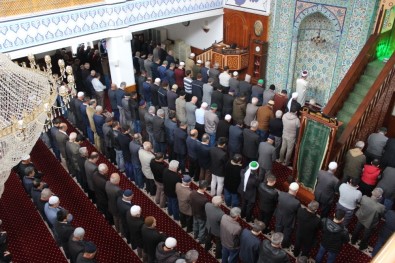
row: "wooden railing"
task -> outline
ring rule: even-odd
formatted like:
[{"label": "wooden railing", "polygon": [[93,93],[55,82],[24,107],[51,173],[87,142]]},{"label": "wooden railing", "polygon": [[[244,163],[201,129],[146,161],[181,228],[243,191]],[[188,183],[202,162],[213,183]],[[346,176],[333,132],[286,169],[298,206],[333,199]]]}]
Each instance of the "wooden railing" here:
[{"label": "wooden railing", "polygon": [[212,59],[212,48],[209,49],[200,54],[196,56],[196,61],[199,60],[200,60],[204,63],[206,61],[211,61]]},{"label": "wooden railing", "polygon": [[4,18],[4,17],[20,15],[46,11],[69,7],[85,5],[87,4],[105,2],[102,0],[61,0],[63,1],[55,0],[0,0],[0,17]]},{"label": "wooden railing", "polygon": [[[358,140],[362,138],[362,131],[364,128],[364,135],[375,131],[380,124],[378,119],[372,119],[371,114],[378,104],[378,103],[383,96],[389,96],[390,86],[395,73],[395,52],[386,64],[374,83],[364,98],[357,110],[341,135],[333,152],[333,156],[335,160],[341,162],[345,154],[353,145]],[[365,131],[367,126],[369,127],[369,131]]]}]

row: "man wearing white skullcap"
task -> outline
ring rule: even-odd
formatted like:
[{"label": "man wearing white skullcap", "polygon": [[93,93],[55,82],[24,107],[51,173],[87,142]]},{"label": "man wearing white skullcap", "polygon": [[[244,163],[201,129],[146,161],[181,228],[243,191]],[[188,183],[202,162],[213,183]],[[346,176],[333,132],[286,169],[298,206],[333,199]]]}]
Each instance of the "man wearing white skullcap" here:
[{"label": "man wearing white skullcap", "polygon": [[185,64],[185,71],[186,71],[190,70],[192,73],[192,70],[195,65],[194,58],[195,58],[195,54],[193,53],[191,53],[189,57],[189,58],[186,59]]},{"label": "man wearing white skullcap", "polygon": [[296,195],[299,189],[298,183],[294,182],[290,184],[288,192],[284,192],[280,191],[279,193],[278,202],[277,208],[275,213],[276,223],[275,228],[275,232],[281,232],[284,234],[284,238],[282,242],[282,247],[287,249],[290,245],[290,240],[291,236],[294,226],[295,219],[297,212],[301,205],[298,199],[296,199]]},{"label": "man wearing white skullcap", "polygon": [[298,93],[298,97],[297,101],[303,106],[305,105],[307,88],[308,88],[308,81],[306,80],[308,75],[308,72],[305,70],[303,70],[301,74],[301,77],[296,80],[296,92]]},{"label": "man wearing white skullcap", "polygon": [[[51,227],[52,228],[55,224],[57,221],[57,212],[63,207],[60,207],[60,201],[58,197],[56,196],[51,196],[49,199],[48,203],[45,204],[44,211],[48,221],[47,221]],[[74,217],[70,214],[68,214],[67,219],[68,222],[71,222],[73,218]]]},{"label": "man wearing white skullcap", "polygon": [[129,239],[133,249],[137,249],[137,253],[141,259],[142,255],[143,240],[142,238],[141,229],[144,224],[144,219],[141,215],[141,207],[137,205],[133,205],[130,209],[130,213],[126,213],[126,221],[129,235]]},{"label": "man wearing white skullcap", "polygon": [[172,237],[168,237],[165,242],[160,242],[157,247],[156,254],[157,263],[158,262],[174,262],[181,257],[180,253],[176,250],[177,243],[176,239]]},{"label": "man wearing white skullcap", "polygon": [[322,170],[318,171],[317,176],[316,174],[317,179],[317,183],[314,190],[315,200],[319,202],[321,210],[321,218],[326,218],[328,215],[333,202],[337,186],[339,181],[335,174],[337,167],[337,162],[331,162],[328,166],[328,171]]}]

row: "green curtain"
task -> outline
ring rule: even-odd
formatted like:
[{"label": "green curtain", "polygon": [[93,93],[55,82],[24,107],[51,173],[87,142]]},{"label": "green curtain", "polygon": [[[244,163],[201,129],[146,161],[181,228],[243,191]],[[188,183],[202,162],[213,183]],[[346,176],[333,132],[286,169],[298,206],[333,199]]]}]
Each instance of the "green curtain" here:
[{"label": "green curtain", "polygon": [[313,190],[315,186],[317,173],[321,168],[329,142],[330,128],[322,124],[312,120],[307,120],[306,128],[305,129],[299,150],[299,154],[297,162],[298,181],[304,185],[304,186]]}]

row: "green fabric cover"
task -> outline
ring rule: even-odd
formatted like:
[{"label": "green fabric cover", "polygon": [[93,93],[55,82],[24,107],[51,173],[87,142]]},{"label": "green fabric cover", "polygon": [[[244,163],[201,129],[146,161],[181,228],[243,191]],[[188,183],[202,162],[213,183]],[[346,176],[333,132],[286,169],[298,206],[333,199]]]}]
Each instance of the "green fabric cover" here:
[{"label": "green fabric cover", "polygon": [[307,120],[306,128],[305,129],[299,150],[299,154],[297,162],[297,177],[299,182],[304,186],[310,189],[314,190],[316,182],[317,173],[321,168],[329,142],[330,128],[322,124],[312,120]]}]

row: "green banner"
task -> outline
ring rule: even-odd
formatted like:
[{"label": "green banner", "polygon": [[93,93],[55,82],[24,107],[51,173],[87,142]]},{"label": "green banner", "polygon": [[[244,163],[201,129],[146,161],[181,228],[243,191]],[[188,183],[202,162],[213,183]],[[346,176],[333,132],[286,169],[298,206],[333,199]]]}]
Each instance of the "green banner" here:
[{"label": "green banner", "polygon": [[316,182],[316,177],[317,173],[321,168],[329,142],[330,128],[322,124],[312,120],[307,120],[307,122],[299,150],[299,154],[297,162],[298,180],[301,183],[306,187],[314,190]]}]

